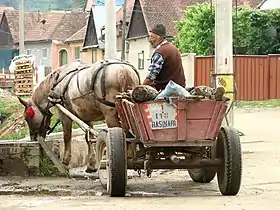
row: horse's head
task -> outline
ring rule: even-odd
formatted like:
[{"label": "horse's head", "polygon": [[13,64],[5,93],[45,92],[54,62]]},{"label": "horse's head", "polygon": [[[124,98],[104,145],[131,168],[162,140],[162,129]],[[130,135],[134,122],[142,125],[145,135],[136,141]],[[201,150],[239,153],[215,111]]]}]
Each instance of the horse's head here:
[{"label": "horse's head", "polygon": [[22,99],[19,96],[18,98],[20,102],[25,108],[24,113],[24,117],[29,127],[29,130],[31,141],[36,141],[37,136],[40,136],[44,138],[46,137],[47,132],[50,128],[51,117],[51,113],[47,110],[45,111],[35,105],[32,101],[32,100],[27,102]]}]

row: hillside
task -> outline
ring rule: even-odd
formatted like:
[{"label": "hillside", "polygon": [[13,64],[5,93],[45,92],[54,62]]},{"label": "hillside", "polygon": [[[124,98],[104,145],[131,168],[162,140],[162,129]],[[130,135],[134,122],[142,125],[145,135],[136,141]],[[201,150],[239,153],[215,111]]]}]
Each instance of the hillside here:
[{"label": "hillside", "polygon": [[[25,6],[25,10],[28,11],[38,11],[38,10],[42,12],[53,10],[65,10],[80,9],[84,9],[87,0],[71,0],[67,1],[57,0],[39,0],[41,1],[35,0],[24,0]],[[10,6],[16,8],[14,9],[18,9],[19,5],[18,5],[19,0],[0,0],[0,5],[5,6]],[[95,5],[103,5],[105,1],[106,0],[95,0]],[[116,0],[116,5],[120,5],[124,3],[124,0]]]},{"label": "hillside", "polygon": [[[55,10],[68,10],[76,8],[84,8],[86,0],[72,0],[68,1],[54,0],[39,0],[41,1],[35,0],[24,0],[25,8],[26,11],[38,11],[38,10],[42,12],[44,11]],[[16,8],[14,9],[18,9],[19,5],[19,0],[0,0],[0,4],[4,6],[10,6]]]}]

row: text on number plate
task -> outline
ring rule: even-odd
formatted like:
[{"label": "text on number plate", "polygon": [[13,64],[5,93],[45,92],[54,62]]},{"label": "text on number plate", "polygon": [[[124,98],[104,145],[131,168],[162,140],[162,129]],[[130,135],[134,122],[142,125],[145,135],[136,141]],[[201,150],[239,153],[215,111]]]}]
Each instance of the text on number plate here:
[{"label": "text on number plate", "polygon": [[151,127],[153,130],[171,128],[176,128],[177,126],[177,110],[171,105],[167,103],[163,103],[159,104],[148,104],[146,111],[146,114]]}]

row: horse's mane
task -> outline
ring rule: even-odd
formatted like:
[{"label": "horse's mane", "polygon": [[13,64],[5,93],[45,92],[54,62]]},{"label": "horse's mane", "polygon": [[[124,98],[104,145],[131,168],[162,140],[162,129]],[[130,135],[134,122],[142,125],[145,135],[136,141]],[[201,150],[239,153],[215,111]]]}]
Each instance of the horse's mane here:
[{"label": "horse's mane", "polygon": [[32,95],[32,100],[37,106],[40,105],[41,102],[47,100],[48,95],[52,86],[54,81],[59,73],[61,72],[62,68],[58,68],[56,69],[55,69],[45,77],[45,78],[34,91]]}]

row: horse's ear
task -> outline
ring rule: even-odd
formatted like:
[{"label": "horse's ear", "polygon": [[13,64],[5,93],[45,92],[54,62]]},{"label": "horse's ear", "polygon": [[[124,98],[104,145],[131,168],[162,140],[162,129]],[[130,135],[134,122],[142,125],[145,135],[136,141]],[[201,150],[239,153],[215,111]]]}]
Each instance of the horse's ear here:
[{"label": "horse's ear", "polygon": [[21,97],[16,97],[19,99],[20,103],[26,107],[28,106],[27,102],[20,98]]}]

